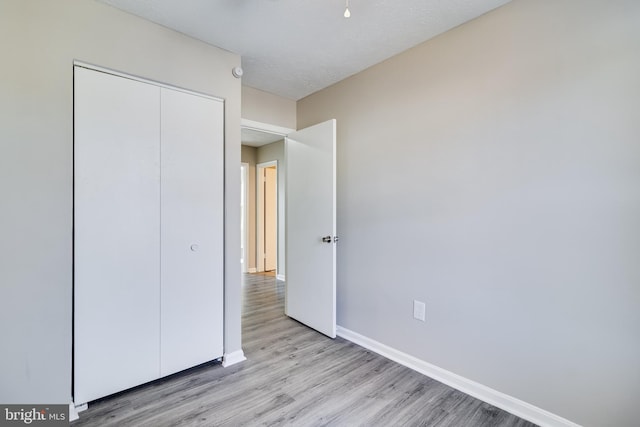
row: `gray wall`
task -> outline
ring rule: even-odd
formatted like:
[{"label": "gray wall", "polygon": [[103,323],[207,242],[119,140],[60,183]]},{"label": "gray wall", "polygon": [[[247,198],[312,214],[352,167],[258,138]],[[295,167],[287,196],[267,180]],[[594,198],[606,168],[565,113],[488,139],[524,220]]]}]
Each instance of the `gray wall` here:
[{"label": "gray wall", "polygon": [[[3,0],[0,4],[0,41],[3,65],[0,70],[0,192],[2,203],[0,214],[0,332],[3,342],[0,358],[0,403],[69,403],[71,394],[72,296],[72,215],[73,59],[80,60],[159,81],[225,98],[226,165],[240,164],[240,115],[241,89],[239,80],[232,77],[230,70],[240,64],[240,57],[93,1],[81,0]],[[227,257],[225,281],[225,352],[240,350],[240,277],[237,257]],[[226,253],[239,254],[239,173],[235,166],[226,170]]]},{"label": "gray wall", "polygon": [[242,90],[242,118],[245,119],[292,129],[296,129],[296,101],[281,97],[273,94],[249,87],[243,85]]},{"label": "gray wall", "polygon": [[[586,426],[634,426],[640,418],[640,151],[640,2],[633,0],[518,0],[298,102],[298,124],[301,128],[335,117],[338,124],[338,324],[441,367]],[[426,324],[412,319],[412,299],[426,300]]]},{"label": "gray wall", "polygon": [[278,238],[277,275],[285,275],[285,183],[286,167],[284,159],[284,140],[262,146],[257,148],[257,163],[262,163],[272,161],[277,161],[278,197]]}]

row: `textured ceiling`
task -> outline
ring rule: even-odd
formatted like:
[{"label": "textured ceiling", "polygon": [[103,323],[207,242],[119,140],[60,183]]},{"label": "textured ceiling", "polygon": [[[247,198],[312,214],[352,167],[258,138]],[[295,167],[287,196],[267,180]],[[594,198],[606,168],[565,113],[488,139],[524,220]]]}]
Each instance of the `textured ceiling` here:
[{"label": "textured ceiling", "polygon": [[351,19],[344,19],[345,0],[98,0],[224,49],[240,54],[244,71],[243,84],[295,100],[302,98],[504,4],[511,0],[350,0]]}]

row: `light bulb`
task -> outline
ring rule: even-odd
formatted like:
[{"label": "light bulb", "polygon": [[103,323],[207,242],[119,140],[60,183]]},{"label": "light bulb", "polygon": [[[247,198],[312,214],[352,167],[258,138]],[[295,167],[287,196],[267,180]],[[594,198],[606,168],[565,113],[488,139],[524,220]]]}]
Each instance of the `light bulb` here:
[{"label": "light bulb", "polygon": [[346,0],[345,3],[345,7],[344,16],[345,18],[349,18],[351,15],[349,8],[349,0]]}]

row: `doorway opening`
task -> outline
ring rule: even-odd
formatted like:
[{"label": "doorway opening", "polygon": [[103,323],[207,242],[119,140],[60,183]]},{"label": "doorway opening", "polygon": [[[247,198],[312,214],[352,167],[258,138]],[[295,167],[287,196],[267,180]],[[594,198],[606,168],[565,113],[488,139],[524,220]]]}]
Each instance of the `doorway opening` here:
[{"label": "doorway opening", "polygon": [[[248,169],[245,188],[242,196],[246,195],[245,214],[241,219],[246,220],[243,255],[245,262],[242,270],[247,273],[257,273],[272,272],[280,281],[285,281],[285,198],[285,180],[284,137],[295,130],[242,119],[241,136],[242,140],[241,162],[247,165]],[[267,215],[265,223],[265,207]],[[265,184],[267,192],[265,196]]]}]

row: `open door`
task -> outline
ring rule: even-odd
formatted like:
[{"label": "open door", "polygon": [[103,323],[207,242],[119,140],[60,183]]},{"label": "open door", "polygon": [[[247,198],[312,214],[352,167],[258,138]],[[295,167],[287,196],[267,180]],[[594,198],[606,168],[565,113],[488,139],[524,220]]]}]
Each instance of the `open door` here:
[{"label": "open door", "polygon": [[333,119],[290,134],[285,138],[286,188],[286,274],[285,313],[296,320],[332,338],[336,336],[336,169],[335,151],[336,143],[336,121]]}]

